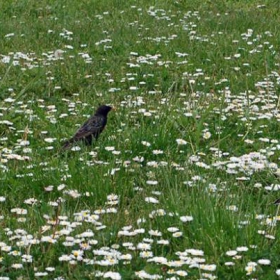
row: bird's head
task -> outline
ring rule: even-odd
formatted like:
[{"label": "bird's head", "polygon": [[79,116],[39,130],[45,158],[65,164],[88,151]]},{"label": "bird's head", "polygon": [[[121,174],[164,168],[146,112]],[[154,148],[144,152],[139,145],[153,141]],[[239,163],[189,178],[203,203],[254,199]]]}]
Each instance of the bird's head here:
[{"label": "bird's head", "polygon": [[96,115],[100,115],[107,116],[107,115],[113,108],[113,107],[105,105],[100,105],[102,106],[99,106],[95,114]]}]

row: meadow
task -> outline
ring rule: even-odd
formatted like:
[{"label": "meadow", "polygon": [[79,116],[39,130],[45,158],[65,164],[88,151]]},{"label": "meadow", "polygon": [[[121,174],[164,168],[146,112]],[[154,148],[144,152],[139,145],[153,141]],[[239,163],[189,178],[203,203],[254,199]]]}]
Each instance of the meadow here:
[{"label": "meadow", "polygon": [[[279,0],[206,1],[194,0],[123,1],[91,0],[56,1],[52,0],[30,1],[0,1],[0,248],[0,280],[13,279],[167,279],[171,280],[184,279],[280,279],[279,205],[274,203],[280,196],[280,29]],[[107,126],[96,143],[89,147],[77,142],[70,150],[62,151],[61,147],[101,104],[111,104],[117,109],[109,113]]]}]

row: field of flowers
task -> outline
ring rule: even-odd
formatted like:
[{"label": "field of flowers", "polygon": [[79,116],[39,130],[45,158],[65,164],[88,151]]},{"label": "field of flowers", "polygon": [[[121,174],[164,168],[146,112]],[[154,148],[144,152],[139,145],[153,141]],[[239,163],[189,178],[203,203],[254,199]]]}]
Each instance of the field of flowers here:
[{"label": "field of flowers", "polygon": [[[165,0],[153,1],[90,1],[19,0],[15,1],[0,1],[0,253],[0,280],[13,279],[170,279],[276,279],[280,277],[279,206],[275,201],[280,198],[280,6],[278,0],[246,1],[182,1]],[[89,147],[77,142],[70,150],[64,151],[60,147],[101,104],[113,105],[116,109],[108,115],[108,124],[98,141]]]}]

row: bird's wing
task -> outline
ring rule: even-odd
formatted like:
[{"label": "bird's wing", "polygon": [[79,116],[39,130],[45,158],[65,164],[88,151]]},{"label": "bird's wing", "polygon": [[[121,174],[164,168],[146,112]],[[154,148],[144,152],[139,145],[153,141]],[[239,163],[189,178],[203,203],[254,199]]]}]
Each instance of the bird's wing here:
[{"label": "bird's wing", "polygon": [[83,124],[81,128],[77,131],[73,137],[76,140],[84,138],[92,134],[100,133],[104,127],[104,117],[102,116],[93,116],[87,121]]}]

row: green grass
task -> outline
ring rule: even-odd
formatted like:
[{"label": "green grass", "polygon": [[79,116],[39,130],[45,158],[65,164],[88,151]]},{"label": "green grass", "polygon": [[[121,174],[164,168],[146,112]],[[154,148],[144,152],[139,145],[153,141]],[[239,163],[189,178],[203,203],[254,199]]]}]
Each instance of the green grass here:
[{"label": "green grass", "polygon": [[[12,3],[0,2],[0,197],[0,276],[6,279],[165,279],[278,279],[276,272],[280,268],[278,223],[280,210],[272,203],[278,198],[280,145],[279,141],[280,39],[279,1],[152,1],[27,1],[18,0]],[[109,114],[107,128],[93,146],[87,147],[80,143],[80,151],[61,152],[61,146],[95,110],[101,104],[112,104],[118,109]],[[187,141],[186,145],[177,145],[178,138]],[[150,244],[150,249],[143,249],[143,243]],[[270,264],[262,264],[262,259],[269,260]],[[111,201],[110,194],[118,196]],[[185,216],[194,218],[185,222]],[[172,228],[179,232],[177,237]],[[108,147],[114,147],[113,153]]]}]

